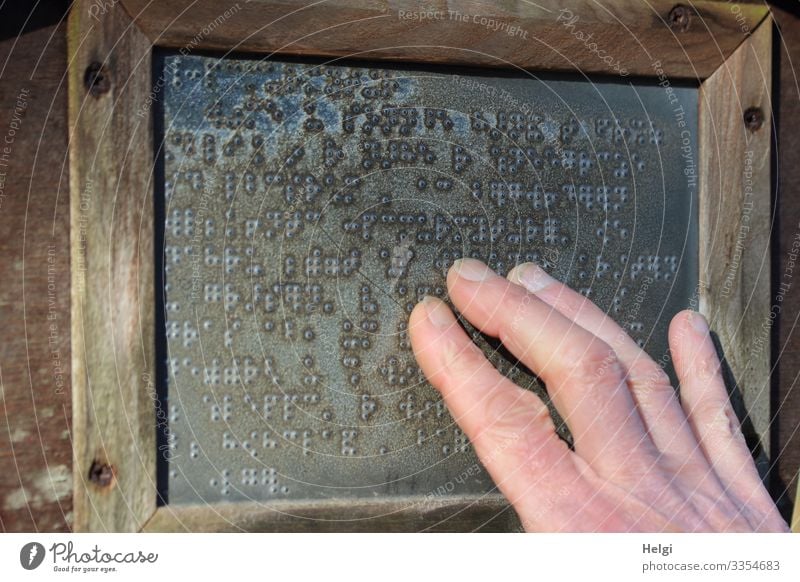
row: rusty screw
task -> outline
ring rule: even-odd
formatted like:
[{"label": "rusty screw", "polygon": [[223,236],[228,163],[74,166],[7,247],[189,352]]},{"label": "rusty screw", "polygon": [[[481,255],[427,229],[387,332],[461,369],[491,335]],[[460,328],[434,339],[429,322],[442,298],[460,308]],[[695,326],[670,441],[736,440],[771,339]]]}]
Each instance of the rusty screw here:
[{"label": "rusty screw", "polygon": [[92,464],[89,471],[89,480],[99,487],[106,488],[112,484],[114,479],[114,470],[111,465],[95,460]]},{"label": "rusty screw", "polygon": [[672,8],[669,14],[669,21],[672,28],[685,33],[689,28],[691,17],[691,13],[690,9],[683,5],[679,4]]},{"label": "rusty screw", "polygon": [[108,92],[111,84],[110,77],[108,73],[101,63],[94,61],[86,69],[84,76],[84,85],[89,94],[96,98]]},{"label": "rusty screw", "polygon": [[764,122],[764,114],[761,108],[755,107],[749,107],[744,113],[743,119],[746,127],[749,131],[754,132],[760,129]]}]

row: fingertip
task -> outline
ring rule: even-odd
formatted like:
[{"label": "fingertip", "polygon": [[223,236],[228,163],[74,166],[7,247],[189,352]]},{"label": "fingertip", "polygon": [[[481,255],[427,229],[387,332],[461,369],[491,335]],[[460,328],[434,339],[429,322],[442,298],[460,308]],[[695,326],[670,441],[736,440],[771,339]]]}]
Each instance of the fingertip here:
[{"label": "fingertip", "polygon": [[670,348],[675,366],[675,370],[682,385],[688,380],[701,376],[707,380],[716,377],[719,360],[715,345],[711,338],[706,318],[698,312],[688,309],[677,313],[671,323],[668,336]]},{"label": "fingertip", "polygon": [[458,267],[460,263],[461,259],[457,259],[451,266],[448,270],[446,276],[446,286],[450,292],[456,284],[459,278],[458,273]]},{"label": "fingertip", "polygon": [[519,264],[521,265],[517,265],[510,270],[506,278],[512,283],[518,285],[522,285],[520,274],[521,269],[524,264]]},{"label": "fingertip", "polygon": [[695,333],[704,338],[710,332],[708,322],[704,315],[699,312],[693,311],[689,311],[689,315],[687,317],[687,322],[693,329]]},{"label": "fingertip", "polygon": [[449,307],[440,299],[430,296],[425,296],[414,308],[409,318],[409,332],[413,348],[415,343],[419,344],[427,339],[433,340],[440,336],[457,323],[456,319]]},{"label": "fingertip", "polygon": [[682,354],[685,350],[685,346],[693,344],[693,339],[689,331],[691,327],[688,322],[693,310],[685,309],[675,314],[670,322],[668,329],[668,342],[672,356],[677,363],[682,360]]},{"label": "fingertip", "polygon": [[480,330],[495,336],[498,317],[504,303],[511,297],[525,295],[524,289],[512,284],[504,277],[499,275],[483,262],[473,258],[464,258],[456,261],[450,269],[447,278],[448,294],[455,308],[459,310],[462,315]]},{"label": "fingertip", "polygon": [[671,320],[669,326],[668,332],[670,337],[681,329],[685,329],[687,322],[688,318],[691,317],[692,309],[684,309],[675,314]]},{"label": "fingertip", "polygon": [[409,332],[413,338],[416,329],[417,329],[424,324],[427,318],[427,312],[424,303],[425,297],[422,301],[417,302],[409,316]]},{"label": "fingertip", "polygon": [[518,285],[522,287],[529,292],[536,294],[557,281],[551,276],[540,266],[533,262],[527,262],[516,266],[508,273],[507,278],[511,283]]},{"label": "fingertip", "polygon": [[429,298],[426,296],[416,304],[409,318],[409,335],[412,351],[417,361],[427,376],[430,372],[429,367],[429,363],[432,359],[431,350],[436,344],[435,328],[431,326],[428,316],[428,311],[427,307]]},{"label": "fingertip", "polygon": [[669,326],[668,335],[670,342],[678,345],[682,345],[686,342],[694,343],[699,339],[705,338],[709,333],[709,327],[705,316],[699,312],[691,309],[684,309],[676,314],[671,321]]},{"label": "fingertip", "polygon": [[447,278],[448,290],[462,282],[478,283],[490,280],[498,275],[483,262],[479,260],[471,258],[462,258],[455,261],[448,271]]},{"label": "fingertip", "polygon": [[424,308],[427,319],[434,327],[445,330],[457,322],[449,306],[443,301],[434,297],[425,295],[421,303]]}]

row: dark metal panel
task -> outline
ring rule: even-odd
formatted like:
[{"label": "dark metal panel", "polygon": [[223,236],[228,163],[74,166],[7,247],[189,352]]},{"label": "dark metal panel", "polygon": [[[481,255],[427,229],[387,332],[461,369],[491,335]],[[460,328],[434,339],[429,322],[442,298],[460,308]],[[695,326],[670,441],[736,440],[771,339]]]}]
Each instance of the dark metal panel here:
[{"label": "dark metal panel", "polygon": [[[536,261],[598,303],[669,370],[665,333],[672,314],[696,301],[696,88],[619,84],[399,68],[377,68],[173,55],[164,57],[152,98],[163,103],[164,307],[169,365],[166,392],[159,407],[170,503],[484,493],[494,487],[436,393],[421,376],[408,345],[407,316],[424,294],[446,297],[444,273],[457,257],[479,257],[503,274],[523,261]],[[509,358],[495,341],[474,335],[492,361],[516,382],[547,397],[536,378]]]}]

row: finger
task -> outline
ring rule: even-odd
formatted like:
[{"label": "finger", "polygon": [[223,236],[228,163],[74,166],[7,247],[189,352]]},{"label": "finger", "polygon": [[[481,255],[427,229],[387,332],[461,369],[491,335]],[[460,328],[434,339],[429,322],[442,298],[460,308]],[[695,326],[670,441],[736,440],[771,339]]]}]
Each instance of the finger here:
[{"label": "finger", "polygon": [[721,371],[721,365],[705,318],[698,313],[687,310],[676,315],[670,324],[669,335],[670,346],[674,357],[676,372],[680,381],[682,405],[703,451],[726,490],[743,504],[747,506],[774,510],[774,504],[765,489],[757,471],[746,443],[738,420],[731,404]]},{"label": "finger", "polygon": [[411,344],[420,367],[433,386],[441,393],[450,412],[472,443],[479,458],[503,494],[523,513],[532,516],[532,506],[538,503],[553,505],[547,499],[564,487],[574,484],[580,476],[572,460],[572,454],[564,442],[558,438],[547,407],[534,393],[520,388],[497,371],[459,325],[449,308],[440,300],[427,297],[412,312],[409,323]]},{"label": "finger", "polygon": [[616,353],[622,365],[626,368],[630,388],[648,431],[659,450],[674,457],[705,464],[705,459],[698,449],[698,444],[667,374],[620,326],[589,299],[549,275],[545,270],[533,263],[526,263],[513,268],[507,277],[511,282],[519,284],[565,316],[607,343]]},{"label": "finger", "polygon": [[608,474],[617,472],[623,467],[632,472],[652,468],[657,452],[645,429],[627,385],[625,371],[611,347],[591,333],[568,319],[543,301],[516,285],[497,275],[482,263],[471,258],[457,261],[448,274],[448,290],[454,304],[466,318],[484,332],[499,338],[512,353],[544,380],[549,394],[574,436],[576,449],[591,466]]}]

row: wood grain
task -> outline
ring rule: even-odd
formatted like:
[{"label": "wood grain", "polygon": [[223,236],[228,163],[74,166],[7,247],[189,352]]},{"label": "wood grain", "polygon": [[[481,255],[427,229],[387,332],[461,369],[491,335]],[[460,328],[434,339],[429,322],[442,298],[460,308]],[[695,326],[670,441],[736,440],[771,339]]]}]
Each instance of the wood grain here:
[{"label": "wood grain", "polygon": [[425,3],[429,18],[404,18],[410,12],[421,10],[419,3],[393,0],[333,0],[315,3],[297,0],[259,0],[221,3],[214,0],[121,0],[131,16],[155,44],[191,51],[204,49],[391,60],[503,67],[512,65],[532,70],[616,74],[616,62],[632,75],[654,76],[653,62],[657,60],[670,78],[705,79],[716,70],[769,12],[764,6],[742,4],[735,12],[727,3],[709,1],[687,2],[693,11],[687,31],[678,31],[670,26],[670,12],[677,3],[672,0],[603,0],[540,0],[536,3],[519,0],[484,1],[470,0],[438,0]]},{"label": "wood grain", "polygon": [[[152,184],[153,156],[152,124],[148,101],[151,93],[151,45],[120,8],[113,8],[96,19],[88,15],[89,1],[76,3],[70,15],[68,40],[70,61],[69,79],[72,287],[72,331],[75,509],[75,529],[81,531],[136,531],[154,513],[156,503],[155,487],[154,320],[154,245]],[[85,72],[92,62],[102,63],[104,80],[110,83],[108,92],[94,96],[85,88]]]},{"label": "wood grain", "polygon": [[423,499],[418,497],[380,500],[333,501],[297,503],[273,502],[268,505],[253,503],[232,503],[203,506],[162,506],[146,525],[143,531],[154,532],[174,531],[187,532],[238,532],[242,531],[271,532],[354,532],[487,531],[522,532],[518,517],[502,496]]},{"label": "wood grain", "polygon": [[[717,333],[734,382],[742,394],[749,415],[744,428],[748,433],[751,425],[765,454],[769,453],[770,405],[770,336],[774,310],[770,298],[770,178],[772,21],[768,18],[701,87],[699,125],[699,223],[700,309],[709,319],[712,331]],[[764,120],[759,129],[748,129],[745,120],[746,110],[760,110]],[[767,471],[765,455],[760,458],[762,474]]]},{"label": "wood grain", "polygon": [[[800,533],[800,503],[796,503],[795,506],[793,516],[791,521],[792,527],[792,531],[795,533]],[[800,500],[800,485],[798,485],[797,495],[797,499]]]},{"label": "wood grain", "polygon": [[[74,132],[72,154],[73,358],[75,425],[76,529],[134,530],[142,526],[154,510],[155,450],[150,377],[154,376],[152,348],[152,188],[149,180],[152,145],[148,110],[146,124],[136,120],[150,93],[150,43],[118,8],[107,12],[98,27],[88,18],[90,4],[85,2],[76,7],[70,22],[70,77],[70,121]],[[738,47],[701,87],[700,162],[701,306],[718,332],[734,375],[744,393],[757,434],[765,436],[769,421],[769,342],[757,352],[760,325],[769,319],[768,221],[769,217],[770,53],[771,23],[768,19]],[[161,508],[145,529],[272,530],[338,529],[343,523],[332,518],[345,513],[368,529],[414,530],[433,519],[434,524],[449,516],[460,501],[412,509],[400,502],[386,500],[374,503],[288,505],[283,513],[247,505]],[[218,23],[220,12],[202,3],[191,12],[192,51],[214,46],[209,39],[240,14],[239,10],[211,30],[201,24],[204,17]],[[380,53],[381,58],[497,64],[496,58],[486,59],[463,50],[458,53],[403,48],[400,52]],[[96,97],[87,96],[82,73],[91,61],[103,62],[112,80],[110,92]],[[343,38],[362,47],[398,34],[414,36],[416,30],[389,25],[359,36],[357,24],[348,26]],[[335,32],[319,45],[292,46],[292,54],[350,54]],[[334,16],[322,14],[282,28],[294,34],[317,31],[323,21]],[[91,466],[112,466],[113,482],[108,488],[87,481]],[[750,133],[742,122],[745,108],[760,108],[766,118],[763,127]],[[172,43],[143,19],[132,0],[125,5],[157,44]],[[379,2],[362,9],[340,2],[333,5],[350,20],[380,8]],[[523,51],[513,58],[515,64],[555,70],[539,54],[530,62]],[[673,68],[672,50],[659,53],[667,74],[689,76],[686,69]],[[258,3],[262,18],[276,17],[288,4]],[[597,36],[605,39],[607,21],[596,13],[582,13],[587,24],[597,19]],[[748,196],[753,196],[753,208],[747,212],[749,231],[738,240]],[[467,520],[480,519],[483,505],[478,504],[465,513]],[[711,66],[702,51],[690,65]],[[731,292],[723,297],[719,292],[732,276]],[[473,522],[453,520],[446,527],[460,528]],[[436,37],[437,30],[425,28],[424,38]],[[726,42],[736,36],[729,27],[724,35]],[[164,13],[157,19],[160,25],[171,22]],[[269,37],[270,43],[280,43],[280,33]],[[394,518],[372,519],[388,511]],[[717,12],[715,22],[724,22],[723,12]],[[240,38],[229,28],[225,38]],[[734,256],[741,241],[741,257]],[[762,73],[753,80],[752,70]]]},{"label": "wood grain", "polygon": [[[6,333],[0,345],[0,412],[0,488],[0,527],[5,531],[60,531],[69,528],[71,517],[69,422],[70,410],[69,379],[63,393],[57,395],[48,340],[47,257],[51,243],[56,249],[56,315],[61,334],[54,347],[63,355],[64,366],[69,369],[68,241],[69,231],[66,186],[68,175],[63,159],[66,149],[66,95],[60,88],[67,61],[65,27],[55,25],[0,42],[0,63],[11,53],[0,78],[0,119],[7,123],[20,87],[31,88],[30,104],[15,143],[0,219],[0,318]],[[776,219],[781,243],[774,249],[776,270],[782,273],[788,262],[787,252],[800,222],[800,198],[793,195],[800,173],[796,158],[800,140],[796,119],[800,119],[800,104],[795,67],[800,60],[800,23],[796,15],[775,11],[784,32],[779,44],[781,75],[779,146],[780,211]],[[796,388],[800,367],[800,339],[796,333],[800,293],[795,285],[788,294],[779,320],[777,352],[776,437],[773,453],[788,496],[793,498],[800,457],[800,391]],[[166,41],[178,47],[195,36],[190,19],[162,23]],[[153,6],[141,18],[149,24],[148,34],[158,36],[159,24],[149,11],[174,12],[175,1],[163,7]],[[220,14],[220,5],[197,2],[198,9],[187,16],[197,21]],[[222,49],[227,29],[220,28],[202,42]],[[148,529],[166,519],[166,511],[201,513],[198,509],[159,510]],[[232,31],[246,31],[262,25],[255,19],[251,24],[231,23]],[[257,36],[238,46],[258,48],[263,39]],[[720,54],[728,54],[739,40],[721,44]],[[716,68],[712,65],[698,67],[698,76],[707,76]],[[146,2],[126,2],[133,12]],[[0,124],[0,134],[8,129]]]},{"label": "wood grain", "polygon": [[3,334],[0,343],[0,531],[67,531],[72,519],[72,494],[70,416],[69,208],[65,74],[66,58],[65,23],[59,26],[57,13],[45,26],[0,40],[0,155],[0,324]]}]

